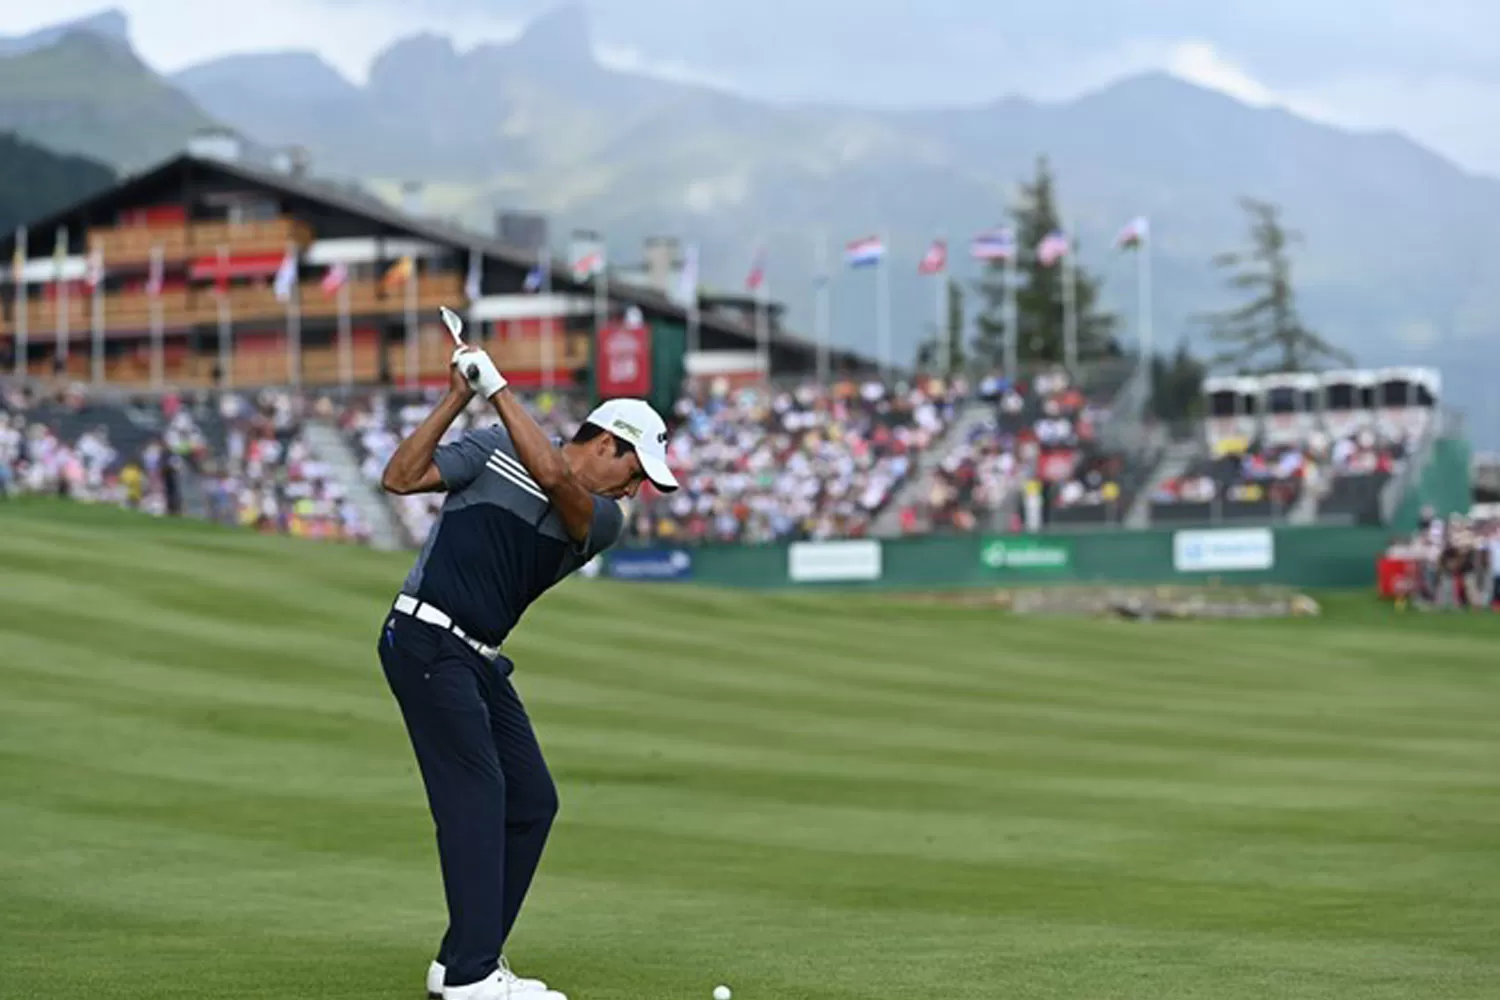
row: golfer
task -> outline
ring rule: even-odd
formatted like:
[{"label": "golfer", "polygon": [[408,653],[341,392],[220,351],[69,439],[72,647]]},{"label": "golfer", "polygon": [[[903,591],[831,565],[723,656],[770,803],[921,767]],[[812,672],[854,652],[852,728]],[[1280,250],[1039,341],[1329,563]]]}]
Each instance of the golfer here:
[{"label": "golfer", "polygon": [[[557,807],[556,790],[523,705],[509,679],[514,666],[500,648],[528,606],[546,590],[618,540],[624,521],[617,499],[634,496],[647,479],[664,492],[679,485],[666,464],[666,424],[647,402],[635,399],[608,400],[592,412],[570,442],[557,446],[535,423],[484,350],[464,346],[454,353],[450,389],[419,427],[396,448],[381,478],[384,490],[397,494],[445,491],[448,497],[384,625],[378,653],[409,733],[434,817],[449,923],[426,983],[429,997],[451,1000],[566,1000],[540,981],[514,976],[501,954],[537,868]],[[502,424],[472,431],[449,445],[437,444],[476,393],[494,406]]]}]

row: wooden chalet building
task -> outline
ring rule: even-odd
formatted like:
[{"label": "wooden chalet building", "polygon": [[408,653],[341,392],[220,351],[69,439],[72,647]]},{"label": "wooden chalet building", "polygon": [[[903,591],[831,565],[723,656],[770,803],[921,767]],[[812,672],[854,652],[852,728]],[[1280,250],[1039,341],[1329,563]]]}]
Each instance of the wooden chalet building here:
[{"label": "wooden chalet building", "polygon": [[[215,385],[433,384],[445,381],[452,344],[437,311],[444,304],[469,317],[470,340],[484,343],[516,384],[576,384],[586,374],[605,331],[596,329],[601,303],[592,279],[577,281],[563,262],[550,262],[549,291],[531,289],[527,278],[539,269],[538,253],[398,210],[371,195],[313,178],[291,164],[278,168],[250,164],[230,150],[198,147],[0,240],[0,253],[13,264],[0,272],[0,373],[45,377],[54,375],[142,389]],[[610,325],[628,321],[679,332],[690,323],[684,308],[659,289],[609,281],[602,313]],[[751,318],[703,303],[692,322],[704,357],[746,356],[755,346]],[[813,371],[813,345],[776,329],[771,370],[779,372]]]}]

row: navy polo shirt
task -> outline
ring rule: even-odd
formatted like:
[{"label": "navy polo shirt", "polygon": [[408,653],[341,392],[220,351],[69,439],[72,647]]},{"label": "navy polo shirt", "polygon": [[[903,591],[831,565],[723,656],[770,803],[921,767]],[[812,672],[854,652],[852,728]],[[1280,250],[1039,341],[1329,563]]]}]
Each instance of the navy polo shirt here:
[{"label": "navy polo shirt", "polygon": [[572,540],[547,496],[526,471],[503,424],[473,430],[458,440],[438,448],[433,456],[448,494],[402,591],[444,611],[470,636],[488,645],[501,644],[529,605],[552,586],[617,541],[623,529],[624,516],[617,502],[597,495],[588,538],[580,545]]}]

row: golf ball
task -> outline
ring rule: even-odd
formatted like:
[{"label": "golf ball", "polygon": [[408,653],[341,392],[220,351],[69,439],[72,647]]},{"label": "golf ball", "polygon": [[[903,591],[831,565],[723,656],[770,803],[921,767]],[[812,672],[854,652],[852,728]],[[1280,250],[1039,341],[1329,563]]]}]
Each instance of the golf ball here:
[{"label": "golf ball", "polygon": [[714,1000],[731,1000],[732,992],[727,986],[721,985],[715,988],[713,992]]}]

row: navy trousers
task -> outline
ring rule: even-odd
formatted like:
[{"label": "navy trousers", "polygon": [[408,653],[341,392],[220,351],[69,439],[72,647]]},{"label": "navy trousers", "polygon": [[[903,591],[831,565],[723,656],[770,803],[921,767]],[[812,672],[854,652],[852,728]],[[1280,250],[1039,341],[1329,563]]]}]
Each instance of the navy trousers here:
[{"label": "navy trousers", "polygon": [[399,705],[422,774],[434,823],[450,922],[436,958],[446,966],[446,985],[464,985],[484,979],[493,971],[537,869],[558,805],[556,790],[524,707],[509,679],[514,664],[503,656],[492,664],[451,633],[402,614],[391,613],[378,647],[385,675]]}]

